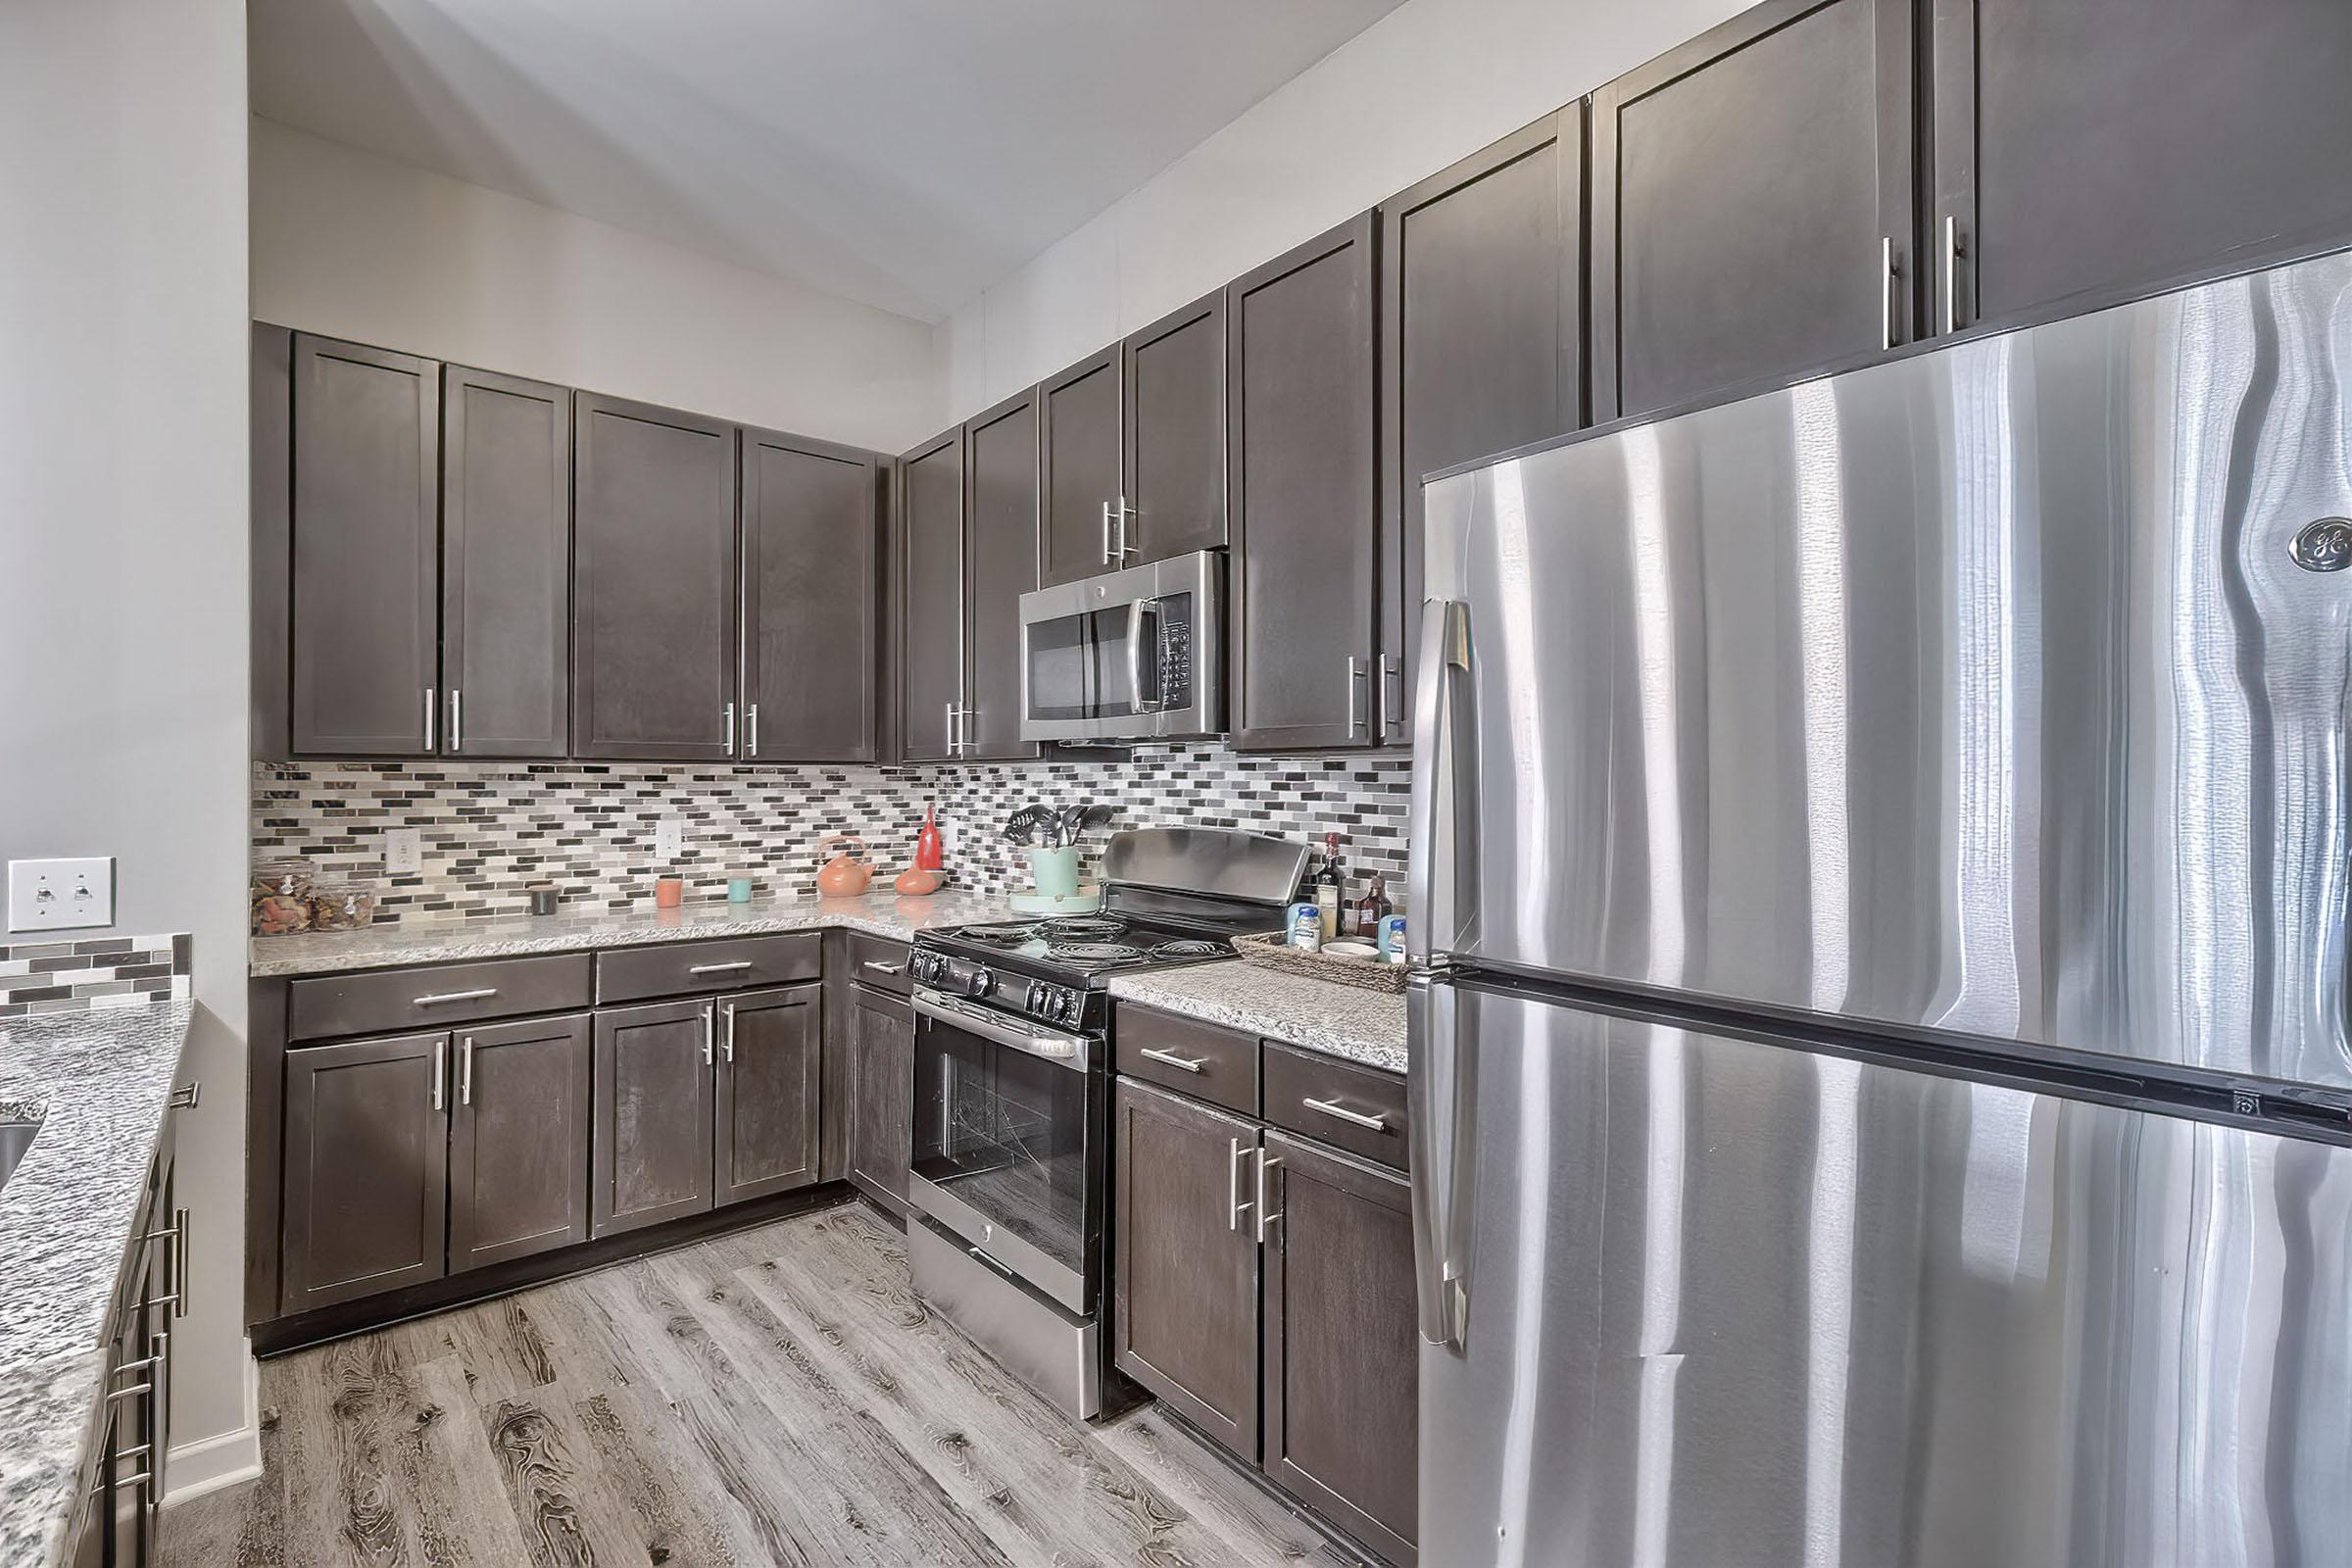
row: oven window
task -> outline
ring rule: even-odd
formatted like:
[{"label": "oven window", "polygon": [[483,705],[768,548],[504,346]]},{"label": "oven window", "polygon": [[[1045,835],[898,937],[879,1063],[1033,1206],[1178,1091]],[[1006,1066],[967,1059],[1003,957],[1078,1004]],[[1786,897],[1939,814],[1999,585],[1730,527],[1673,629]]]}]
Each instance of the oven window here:
[{"label": "oven window", "polygon": [[1121,716],[1133,712],[1132,684],[1127,662],[1128,609],[1122,606],[1031,623],[1027,630],[1030,718],[1041,720]]},{"label": "oven window", "polygon": [[1090,1075],[924,1017],[918,1018],[912,1165],[917,1174],[1076,1273],[1087,1267],[1090,1141],[1097,1137],[1090,1113]]}]

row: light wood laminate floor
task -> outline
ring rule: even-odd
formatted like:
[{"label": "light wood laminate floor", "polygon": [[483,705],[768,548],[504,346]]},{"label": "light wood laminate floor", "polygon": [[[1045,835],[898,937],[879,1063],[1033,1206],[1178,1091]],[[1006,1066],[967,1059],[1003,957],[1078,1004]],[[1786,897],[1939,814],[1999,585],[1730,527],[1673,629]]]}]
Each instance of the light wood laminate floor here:
[{"label": "light wood laminate floor", "polygon": [[165,1568],[434,1565],[674,1565],[1251,1564],[1351,1561],[1150,1405],[1102,1426],[1070,1421],[1007,1376],[912,1295],[901,1237],[858,1204],[820,1211],[263,1364],[263,1479],[166,1508],[161,1539]]}]

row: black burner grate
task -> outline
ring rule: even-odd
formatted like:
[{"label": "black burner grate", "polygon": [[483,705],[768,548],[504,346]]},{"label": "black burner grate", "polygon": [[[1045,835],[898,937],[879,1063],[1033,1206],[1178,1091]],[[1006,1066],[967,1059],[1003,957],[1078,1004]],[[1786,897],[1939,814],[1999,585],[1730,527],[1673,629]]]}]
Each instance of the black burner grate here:
[{"label": "black burner grate", "polygon": [[1130,923],[1123,917],[1112,915],[1074,915],[1052,918],[1042,923],[1042,931],[1050,941],[1074,943],[1106,942],[1123,934]]},{"label": "black burner grate", "polygon": [[1144,956],[1144,951],[1130,944],[1102,941],[1050,941],[1047,956],[1054,960],[1085,966],[1097,966],[1134,961]]},{"label": "black burner grate", "polygon": [[1149,956],[1156,960],[1166,960],[1223,955],[1231,952],[1230,948],[1200,939],[1180,939],[1158,943],[1149,951]]}]

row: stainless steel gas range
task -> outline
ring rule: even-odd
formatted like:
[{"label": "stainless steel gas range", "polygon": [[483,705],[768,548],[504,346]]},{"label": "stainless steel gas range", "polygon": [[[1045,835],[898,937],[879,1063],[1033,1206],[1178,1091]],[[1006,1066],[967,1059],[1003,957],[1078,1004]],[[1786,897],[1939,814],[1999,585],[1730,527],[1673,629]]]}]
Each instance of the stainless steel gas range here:
[{"label": "stainless steel gas range", "polygon": [[919,933],[910,959],[915,1026],[909,1260],[917,1293],[1013,1371],[1073,1414],[1092,1417],[1103,1408],[1105,1358],[1102,1322],[1108,1198],[1110,978],[1124,973],[1230,958],[1232,934],[1277,929],[1306,866],[1305,847],[1260,834],[1160,828],[1115,834],[1103,857],[1104,906],[1101,914],[971,925]]}]

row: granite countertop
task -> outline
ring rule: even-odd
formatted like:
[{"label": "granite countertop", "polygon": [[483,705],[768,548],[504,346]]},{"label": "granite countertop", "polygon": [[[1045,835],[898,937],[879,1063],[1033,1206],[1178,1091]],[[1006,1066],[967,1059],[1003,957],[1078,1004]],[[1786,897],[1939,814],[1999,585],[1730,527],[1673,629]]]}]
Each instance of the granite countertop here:
[{"label": "granite countertop", "polygon": [[902,898],[886,893],[852,899],[778,899],[742,905],[707,901],[667,911],[650,907],[564,911],[553,915],[382,923],[360,931],[261,937],[252,942],[249,973],[256,978],[322,973],[840,927],[904,941],[927,928],[1013,917],[1004,896],[949,891],[922,898]]},{"label": "granite countertop", "polygon": [[1112,978],[1109,989],[1113,998],[1177,1013],[1402,1074],[1407,1062],[1405,1000],[1403,996],[1268,970],[1237,959]]},{"label": "granite countertop", "polygon": [[13,1176],[0,1191],[0,1262],[7,1284],[0,1291],[0,1562],[34,1565],[58,1562],[73,1521],[82,1463],[97,1439],[107,1348],[103,1341],[110,1308],[135,1239],[131,1233],[193,1017],[193,1004],[179,1001],[14,1020],[0,1025],[0,1110],[42,1125]]}]

